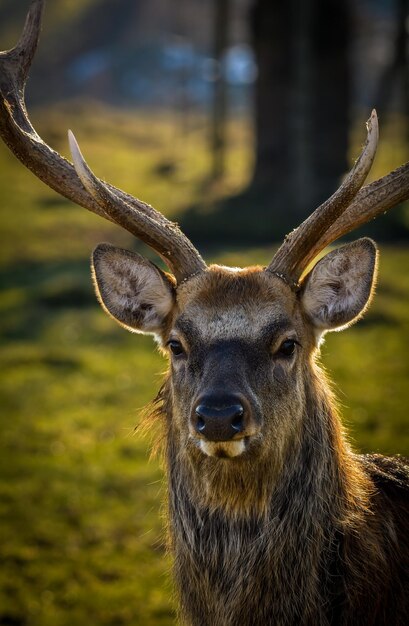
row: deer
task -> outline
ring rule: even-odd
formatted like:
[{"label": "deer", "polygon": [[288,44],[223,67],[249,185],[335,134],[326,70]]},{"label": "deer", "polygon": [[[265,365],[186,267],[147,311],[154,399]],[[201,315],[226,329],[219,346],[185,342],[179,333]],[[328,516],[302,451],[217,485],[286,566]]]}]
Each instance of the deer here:
[{"label": "deer", "polygon": [[118,225],[152,248],[167,266],[167,272],[139,254],[103,243],[92,254],[92,273],[98,299],[104,310],[126,330],[153,335],[170,362],[168,373],[154,404],[150,419],[161,427],[167,482],[168,535],[179,602],[180,622],[194,626],[381,625],[409,624],[408,558],[409,554],[409,465],[404,459],[377,454],[361,455],[354,452],[342,427],[334,395],[318,362],[320,347],[326,333],[347,328],[361,318],[370,304],[376,279],[378,254],[375,242],[365,237],[334,249],[317,261],[317,256],[331,243],[409,197],[409,162],[364,187],[378,145],[378,119],[374,110],[367,124],[367,137],[359,158],[336,192],[286,237],[267,267],[232,268],[207,264],[189,239],[176,226],[151,206],[98,178],[85,162],[73,133],[68,133],[73,164],[46,145],[30,123],[24,101],[24,87],[39,37],[44,0],[32,1],[21,38],[14,48],[0,54],[0,135],[22,163],[54,190],[94,213]]}]

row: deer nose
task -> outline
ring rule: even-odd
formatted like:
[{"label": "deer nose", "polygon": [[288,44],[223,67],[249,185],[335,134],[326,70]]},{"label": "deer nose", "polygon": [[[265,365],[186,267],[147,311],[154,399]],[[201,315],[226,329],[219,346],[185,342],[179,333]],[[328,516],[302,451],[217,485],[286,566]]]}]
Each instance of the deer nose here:
[{"label": "deer nose", "polygon": [[210,398],[202,398],[195,408],[193,422],[195,430],[202,435],[209,441],[227,441],[233,438],[237,434],[243,431],[245,427],[244,412],[244,408],[240,401],[236,398],[226,398],[222,400],[214,400]]}]

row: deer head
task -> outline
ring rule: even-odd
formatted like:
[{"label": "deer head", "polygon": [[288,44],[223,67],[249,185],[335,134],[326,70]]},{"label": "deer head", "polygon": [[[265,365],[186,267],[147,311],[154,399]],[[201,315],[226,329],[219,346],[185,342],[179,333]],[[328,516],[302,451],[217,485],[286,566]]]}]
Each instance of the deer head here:
[{"label": "deer head", "polygon": [[409,163],[362,189],[375,155],[378,139],[377,115],[373,112],[367,124],[367,139],[360,156],[339,189],[294,231],[288,235],[268,267],[230,268],[214,265],[208,267],[199,253],[178,227],[150,206],[101,180],[94,175],[83,158],[73,134],[68,134],[74,166],[45,144],[37,134],[28,119],[23,99],[25,80],[38,42],[43,0],[33,0],[22,36],[16,47],[0,55],[0,135],[19,159],[50,187],[77,203],[124,228],[150,246],[167,265],[171,273],[167,273],[140,255],[105,244],[98,245],[92,256],[93,275],[98,298],[104,310],[129,331],[153,334],[170,359],[170,376],[167,384],[168,432],[180,455],[197,468],[220,477],[220,472],[236,472],[239,466],[250,468],[267,462],[275,475],[289,453],[294,448],[306,418],[311,382],[315,374],[313,359],[322,337],[326,332],[345,328],[357,320],[368,306],[376,275],[377,250],[370,239],[362,239],[329,252],[305,275],[306,268],[328,244],[409,197]]}]

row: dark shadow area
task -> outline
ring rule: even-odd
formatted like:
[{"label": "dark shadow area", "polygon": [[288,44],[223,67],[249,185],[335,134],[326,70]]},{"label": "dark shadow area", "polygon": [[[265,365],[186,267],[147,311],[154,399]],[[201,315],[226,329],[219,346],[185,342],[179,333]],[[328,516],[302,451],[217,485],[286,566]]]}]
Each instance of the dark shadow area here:
[{"label": "dark shadow area", "polygon": [[[218,245],[249,246],[269,244],[282,241],[286,234],[298,226],[316,207],[312,206],[305,207],[303,216],[298,214],[279,193],[266,186],[250,186],[241,194],[216,201],[212,204],[197,204],[190,207],[180,215],[178,222],[182,230],[197,246]],[[409,230],[407,220],[405,222],[405,204],[401,204],[386,214],[366,224],[345,237],[346,240],[356,239],[362,236],[374,237],[378,242],[409,241]]]},{"label": "dark shadow area", "polygon": [[[0,272],[0,299],[11,288],[17,295],[17,299],[9,304],[3,304],[0,335],[5,340],[23,340],[29,338],[39,338],[45,330],[53,324],[58,317],[71,310],[83,311],[89,308],[98,306],[94,294],[90,279],[88,263],[75,261],[70,263],[19,263],[11,265]],[[20,358],[27,359],[30,363],[38,358],[48,365],[58,367],[75,367],[76,363],[67,358],[65,354],[61,357],[52,351],[41,357],[28,355]]]}]

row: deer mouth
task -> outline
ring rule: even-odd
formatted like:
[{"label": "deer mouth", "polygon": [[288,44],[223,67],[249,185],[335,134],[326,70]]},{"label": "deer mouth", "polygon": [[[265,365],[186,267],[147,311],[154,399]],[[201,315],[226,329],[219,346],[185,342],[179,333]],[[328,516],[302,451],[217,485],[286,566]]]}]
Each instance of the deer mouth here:
[{"label": "deer mouth", "polygon": [[241,439],[230,441],[216,442],[208,441],[201,439],[196,442],[199,448],[205,455],[222,459],[228,459],[240,456],[245,452],[247,445],[246,438],[241,438]]}]

